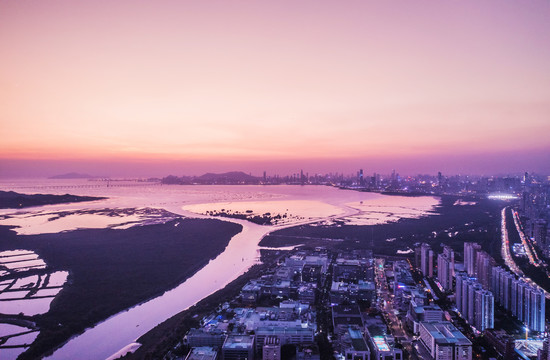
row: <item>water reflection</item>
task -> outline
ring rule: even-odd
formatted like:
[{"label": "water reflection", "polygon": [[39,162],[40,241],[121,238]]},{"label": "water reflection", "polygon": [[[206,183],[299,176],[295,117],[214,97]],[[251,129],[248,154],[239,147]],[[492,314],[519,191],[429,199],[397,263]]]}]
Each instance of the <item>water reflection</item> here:
[{"label": "water reflection", "polygon": [[108,228],[123,229],[137,225],[144,225],[162,223],[174,219],[174,216],[161,209],[149,208],[121,208],[117,209],[78,209],[58,211],[43,211],[29,212],[29,211],[6,213],[0,221],[0,225],[4,225],[15,226],[14,230],[20,235],[32,235],[48,233],[56,233],[86,228]]},{"label": "water reflection", "polygon": [[196,204],[192,205],[184,206],[183,209],[197,214],[208,215],[221,214],[234,217],[239,215],[249,217],[262,216],[266,218],[271,225],[288,225],[299,222],[317,220],[327,217],[333,216],[344,215],[346,211],[341,208],[321,201],[307,200],[290,200],[282,201],[246,201]]},{"label": "water reflection", "polygon": [[35,252],[24,250],[0,251],[0,313],[1,317],[0,324],[0,351],[2,359],[14,359],[20,354],[36,339],[38,332],[35,324],[28,317],[48,312],[52,301],[61,290],[69,273],[62,271],[50,272],[44,262]]}]

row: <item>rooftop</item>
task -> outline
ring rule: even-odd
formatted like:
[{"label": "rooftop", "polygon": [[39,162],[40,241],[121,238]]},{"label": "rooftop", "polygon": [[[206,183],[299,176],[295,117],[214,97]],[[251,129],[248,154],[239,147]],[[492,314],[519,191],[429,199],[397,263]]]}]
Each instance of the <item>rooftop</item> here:
[{"label": "rooftop", "polygon": [[223,346],[224,349],[246,349],[251,348],[253,347],[254,339],[254,335],[229,335],[226,340]]},{"label": "rooftop", "polygon": [[472,344],[466,337],[462,332],[461,332],[453,325],[447,321],[431,321],[429,322],[422,322],[421,325],[423,327],[428,331],[435,340],[436,343],[441,344],[471,345]]},{"label": "rooftop", "polygon": [[382,352],[383,351],[390,351],[390,348],[384,336],[374,336],[373,339],[374,342],[378,350],[378,351]]},{"label": "rooftop", "polygon": [[349,329],[348,327],[348,332],[350,337],[353,348],[357,351],[367,351],[368,347],[362,334],[360,330],[356,329],[354,329],[350,327]]},{"label": "rooftop", "polygon": [[192,349],[186,358],[186,360],[209,360],[216,359],[217,357],[217,351],[215,350],[211,347],[197,347]]}]

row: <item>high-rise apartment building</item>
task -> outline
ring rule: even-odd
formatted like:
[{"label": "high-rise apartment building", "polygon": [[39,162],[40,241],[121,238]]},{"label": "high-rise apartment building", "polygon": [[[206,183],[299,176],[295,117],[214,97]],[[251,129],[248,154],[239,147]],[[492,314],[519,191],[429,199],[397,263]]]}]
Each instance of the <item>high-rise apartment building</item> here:
[{"label": "high-rise apartment building", "polygon": [[431,277],[433,277],[433,251],[429,245],[425,243],[423,243],[420,247],[420,251],[421,263],[420,270],[424,276]]},{"label": "high-rise apartment building", "polygon": [[494,327],[494,299],[493,295],[490,291],[483,289],[482,285],[474,278],[469,276],[464,271],[456,274],[456,293],[455,291],[457,309],[462,317],[471,325],[480,331]]},{"label": "high-rise apartment building", "polygon": [[439,254],[437,261],[438,280],[442,286],[446,290],[453,290],[454,262],[454,251],[449,247],[445,245],[443,253]]},{"label": "high-rise apartment building", "polygon": [[494,260],[487,252],[483,251],[478,251],[476,259],[476,263],[474,271],[476,273],[478,281],[483,287],[483,288],[488,290],[492,288],[491,287],[492,269],[496,266],[496,262]]},{"label": "high-rise apartment building", "polygon": [[525,297],[529,304],[529,315],[527,318],[526,324],[529,329],[539,332],[545,332],[545,297],[544,290],[538,287],[530,286],[527,290]]},{"label": "high-rise apartment building", "polygon": [[544,290],[537,286],[528,284],[523,278],[517,279],[514,275],[500,267],[493,269],[492,275],[493,291],[496,300],[527,326],[531,331],[545,332],[545,294]]},{"label": "high-rise apartment building", "polygon": [[476,276],[475,269],[477,253],[481,250],[481,246],[476,243],[464,243],[464,268],[467,273],[471,276]]},{"label": "high-rise apartment building", "polygon": [[475,314],[474,325],[477,330],[482,331],[487,329],[494,328],[494,299],[493,295],[490,291],[482,289],[477,289],[475,292]]}]

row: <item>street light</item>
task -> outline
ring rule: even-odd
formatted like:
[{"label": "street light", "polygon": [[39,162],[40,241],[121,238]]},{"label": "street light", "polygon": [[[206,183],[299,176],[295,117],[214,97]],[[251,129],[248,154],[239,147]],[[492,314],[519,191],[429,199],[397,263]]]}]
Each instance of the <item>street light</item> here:
[{"label": "street light", "polygon": [[528,334],[529,330],[527,326],[525,328],[525,339],[528,340]]}]

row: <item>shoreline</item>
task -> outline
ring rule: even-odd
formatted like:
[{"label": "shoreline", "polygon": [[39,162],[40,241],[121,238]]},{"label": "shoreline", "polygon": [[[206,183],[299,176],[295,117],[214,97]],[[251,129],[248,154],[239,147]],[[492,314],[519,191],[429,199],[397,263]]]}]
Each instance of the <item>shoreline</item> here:
[{"label": "shoreline", "polygon": [[[276,226],[260,226],[262,232],[266,232],[262,237],[262,242],[266,237],[270,237],[273,233],[301,227],[309,226],[309,224],[314,223],[328,219],[334,219],[351,215],[358,212],[358,209],[343,206],[341,207],[346,209],[346,214],[335,215],[324,219],[317,219],[297,222],[295,223]],[[204,216],[194,213],[190,213],[182,209],[180,205],[164,206],[160,205],[164,210],[184,216],[191,216],[196,219],[213,219],[209,216]],[[440,200],[438,205],[421,217],[431,217],[435,213],[439,213],[440,209],[442,205]],[[222,219],[218,221],[229,223],[240,223],[244,222],[253,225],[249,222],[244,220],[230,219]],[[127,311],[151,299],[157,297],[153,295],[149,298],[144,300],[138,304],[134,304],[131,308],[127,308],[122,311]],[[308,245],[311,242],[307,241],[301,240],[299,244],[291,244],[294,246],[304,244]],[[374,225],[352,225],[354,226],[364,228],[369,228]],[[411,218],[409,219],[404,219],[405,222],[420,220],[417,218]],[[214,294],[210,294],[197,302],[199,303]],[[385,225],[395,226],[395,224],[399,224],[399,221]],[[170,290],[165,289],[159,294],[161,295]],[[424,196],[433,197],[439,197],[431,194]],[[232,281],[235,281],[240,278],[243,275],[241,275]],[[277,244],[277,249],[284,245]],[[110,317],[101,321],[103,322],[107,321]],[[225,289],[225,287],[217,290],[218,291]],[[402,194],[394,194],[398,196],[402,196]],[[265,247],[264,243],[259,246]],[[64,343],[68,343],[69,339]],[[115,313],[111,317],[116,315]]]},{"label": "shoreline", "polygon": [[[181,339],[191,325],[193,318],[200,318],[217,307],[221,303],[231,300],[240,290],[246,281],[253,276],[248,276],[248,271],[223,288],[203,299],[190,308],[175,315],[148,332],[137,340],[142,346],[133,353],[126,355],[125,359],[140,360],[163,355]],[[377,225],[347,225],[351,227],[371,228],[379,226],[386,227],[401,227],[404,223],[417,224],[429,218],[436,219],[443,215],[449,217],[456,226],[457,219],[453,219],[453,214],[446,213],[446,210],[453,209],[456,198],[451,196],[445,199],[441,198],[440,204],[428,214],[420,218],[411,218],[389,223]],[[305,246],[309,247],[322,246],[334,250],[360,248],[355,241],[344,240],[343,242],[327,241],[320,243],[313,242],[303,237],[297,236],[295,241],[290,244],[269,244],[276,245],[269,250],[281,252],[287,250],[284,246],[291,247]],[[475,205],[480,213],[490,210],[494,212],[500,208],[499,204],[487,202]],[[265,239],[275,235],[279,231],[292,231],[309,226],[302,224],[275,231],[266,235],[260,242],[260,246],[268,246],[264,243]],[[478,222],[489,229],[494,220],[489,216]],[[492,240],[488,239],[484,243],[484,248],[490,250],[493,245]],[[254,268],[260,273],[269,266],[261,264]],[[379,252],[373,249],[375,256],[389,256],[385,252]],[[425,239],[434,245],[442,238]],[[455,247],[461,247],[464,241],[459,241],[454,244]],[[463,207],[454,210],[468,213],[467,209]],[[406,259],[412,254],[400,255]],[[430,226],[427,224],[420,224],[420,227]],[[474,228],[480,224],[471,224]],[[463,235],[467,235],[467,231],[463,230]],[[382,245],[389,244],[383,240]],[[488,234],[489,237],[495,234]],[[396,256],[394,252],[391,256]]]},{"label": "shoreline", "polygon": [[163,354],[166,350],[166,343],[181,340],[190,327],[198,325],[198,320],[209,313],[221,303],[229,301],[239,294],[243,286],[250,280],[257,277],[267,269],[274,265],[280,257],[284,256],[289,250],[262,250],[261,263],[253,266],[241,275],[222,288],[217,290],[190,307],[183,310],[162,322],[138,338],[136,342],[142,344],[134,353],[128,353],[124,359],[134,360],[143,359],[148,359],[154,356]]},{"label": "shoreline", "polygon": [[[16,235],[2,225],[0,233],[10,234],[0,246],[1,249],[24,248],[35,251],[48,265],[50,269],[69,271],[70,275],[63,289],[52,302],[47,313],[32,317],[40,328],[41,332],[25,353],[20,355],[19,359],[30,359],[51,354],[74,338],[106,321],[110,318],[166,293],[191,277],[226,249],[233,235],[243,230],[240,225],[216,220],[180,219],[163,224],[150,225],[120,230],[104,229],[77,230],[66,233],[35,235]],[[205,249],[201,244],[193,244],[195,236],[203,236],[203,240],[212,244]],[[117,271],[118,276],[112,277],[112,271]],[[160,238],[166,239],[158,242]]]},{"label": "shoreline", "polygon": [[19,209],[52,205],[76,203],[104,200],[108,197],[81,196],[66,194],[62,195],[44,194],[25,194],[12,191],[6,191],[0,190],[0,209]]}]

